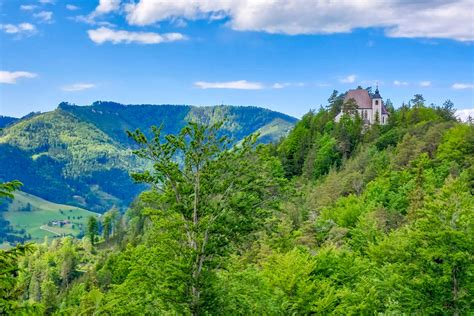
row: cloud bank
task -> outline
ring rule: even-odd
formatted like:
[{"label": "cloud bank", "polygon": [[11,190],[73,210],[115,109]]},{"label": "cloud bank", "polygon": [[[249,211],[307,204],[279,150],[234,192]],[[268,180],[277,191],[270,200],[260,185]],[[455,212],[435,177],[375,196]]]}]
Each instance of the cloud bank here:
[{"label": "cloud bank", "polygon": [[[404,0],[364,1],[342,0],[334,1],[296,0],[256,0],[252,1],[244,0],[190,0],[186,1],[164,0],[140,0],[136,2],[124,3],[123,7],[129,24],[144,26],[168,20],[178,19],[195,20],[204,19],[208,20],[225,19],[230,27],[235,30],[252,31],[293,35],[304,34],[320,34],[347,33],[357,28],[379,27],[384,29],[386,35],[390,37],[421,38],[444,38],[462,41],[474,41],[474,0],[430,0],[408,1]],[[117,10],[119,0],[101,0],[96,12],[109,12]]]}]

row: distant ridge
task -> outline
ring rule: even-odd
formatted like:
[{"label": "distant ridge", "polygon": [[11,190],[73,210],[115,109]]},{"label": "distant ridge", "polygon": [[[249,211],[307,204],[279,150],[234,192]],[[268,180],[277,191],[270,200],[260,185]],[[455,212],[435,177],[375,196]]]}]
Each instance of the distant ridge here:
[{"label": "distant ridge", "polygon": [[6,116],[4,116],[0,115],[0,128],[4,128],[14,123],[20,119],[12,117]]}]

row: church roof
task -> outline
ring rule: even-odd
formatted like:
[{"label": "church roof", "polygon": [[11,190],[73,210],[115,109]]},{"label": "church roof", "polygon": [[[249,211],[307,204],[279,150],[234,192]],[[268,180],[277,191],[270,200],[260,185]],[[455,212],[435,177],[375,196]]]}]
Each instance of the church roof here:
[{"label": "church roof", "polygon": [[350,99],[354,99],[360,109],[371,109],[372,107],[372,101],[370,96],[367,90],[363,89],[354,89],[348,91],[344,99],[344,102],[346,102]]}]

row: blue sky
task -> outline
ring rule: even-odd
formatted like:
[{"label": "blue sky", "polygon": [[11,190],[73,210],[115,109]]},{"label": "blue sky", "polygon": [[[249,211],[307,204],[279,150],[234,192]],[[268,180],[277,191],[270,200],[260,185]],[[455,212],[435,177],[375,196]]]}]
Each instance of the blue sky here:
[{"label": "blue sky", "polygon": [[0,115],[21,116],[33,111],[51,111],[62,101],[85,105],[97,100],[107,100],[130,104],[180,104],[207,105],[224,104],[261,106],[299,117],[311,109],[325,103],[332,90],[344,91],[357,86],[373,86],[378,82],[382,97],[390,99],[398,106],[420,92],[429,103],[441,104],[450,98],[458,109],[474,109],[474,0],[445,1],[431,0],[409,4],[402,0],[373,1],[257,0],[252,2],[240,0],[215,1],[193,0],[156,1],[152,0],[83,0],[34,0],[28,1],[0,0]]}]

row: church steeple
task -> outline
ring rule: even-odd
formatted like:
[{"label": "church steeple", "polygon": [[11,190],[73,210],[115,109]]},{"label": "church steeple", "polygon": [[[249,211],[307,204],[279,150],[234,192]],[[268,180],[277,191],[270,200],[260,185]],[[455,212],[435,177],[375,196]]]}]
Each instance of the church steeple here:
[{"label": "church steeple", "polygon": [[372,98],[375,99],[382,99],[381,95],[380,95],[378,87],[378,83],[377,83],[375,92]]}]

